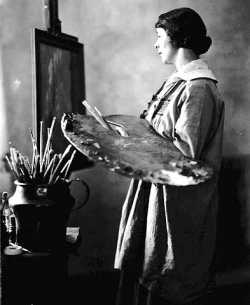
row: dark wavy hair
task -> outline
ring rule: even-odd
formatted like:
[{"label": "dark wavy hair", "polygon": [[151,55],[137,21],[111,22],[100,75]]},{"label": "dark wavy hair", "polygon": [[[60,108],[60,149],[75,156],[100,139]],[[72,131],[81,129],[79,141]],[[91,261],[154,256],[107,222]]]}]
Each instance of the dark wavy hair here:
[{"label": "dark wavy hair", "polygon": [[202,54],[207,52],[210,47],[212,43],[211,39],[207,34],[207,30],[205,25],[202,19],[199,14],[190,8],[183,7],[181,8],[175,9],[160,15],[155,25],[156,28],[163,28],[167,33],[170,38],[172,43],[174,47],[179,48],[181,47],[185,48],[192,49],[194,53],[198,56]]}]

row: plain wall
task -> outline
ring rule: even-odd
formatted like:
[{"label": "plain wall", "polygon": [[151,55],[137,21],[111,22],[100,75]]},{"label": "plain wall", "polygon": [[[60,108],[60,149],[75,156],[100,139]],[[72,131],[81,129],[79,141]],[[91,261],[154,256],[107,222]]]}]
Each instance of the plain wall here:
[{"label": "plain wall", "polygon": [[[249,122],[250,108],[249,100],[250,92],[250,37],[249,33],[250,23],[249,17],[250,3],[243,0],[200,1],[148,0],[112,0],[61,0],[58,5],[63,32],[78,37],[85,47],[86,95],[88,101],[96,106],[105,114],[129,114],[138,115],[154,93],[173,70],[172,66],[163,66],[153,48],[155,40],[154,24],[159,14],[176,7],[185,6],[192,7],[200,13],[206,23],[208,31],[213,40],[213,45],[204,57],[213,69],[219,81],[218,85],[226,104],[223,175],[222,194],[224,204],[223,217],[229,220],[222,225],[220,242],[225,242],[229,231],[225,231],[225,224],[237,225],[244,249],[248,249],[250,242],[250,187],[249,180],[250,126]],[[21,151],[30,155],[31,147],[28,130],[32,125],[32,81],[32,53],[31,32],[33,27],[43,28],[44,23],[43,12],[43,1],[21,0],[0,0],[0,57],[0,91],[0,120],[2,128],[0,140],[0,153],[4,154],[7,149],[7,142],[10,141]],[[129,181],[128,179],[108,171],[105,167],[100,165],[73,173],[73,175],[84,179],[91,187],[91,195],[87,206],[78,212],[73,212],[70,223],[81,227],[82,240],[78,256],[72,256],[70,260],[70,272],[75,273],[91,270],[112,268],[122,203],[125,197]],[[1,163],[0,176],[0,191],[7,190],[13,192],[12,178]],[[237,251],[233,251],[232,261],[237,257]],[[77,189],[81,198],[81,189]]]}]

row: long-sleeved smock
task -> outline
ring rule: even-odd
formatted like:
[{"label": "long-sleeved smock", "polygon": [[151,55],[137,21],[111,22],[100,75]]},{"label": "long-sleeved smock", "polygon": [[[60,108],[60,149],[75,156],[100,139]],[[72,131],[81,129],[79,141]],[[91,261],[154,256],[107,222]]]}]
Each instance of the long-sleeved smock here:
[{"label": "long-sleeved smock", "polygon": [[150,183],[132,179],[123,207],[119,230],[115,262],[115,268],[135,274],[141,284],[150,291],[175,304],[183,304],[201,296],[206,289],[211,277],[215,251],[217,200],[217,184],[222,152],[222,143],[224,116],[224,104],[218,92],[216,78],[203,60],[199,59],[185,65],[182,70],[174,73],[163,85],[148,104],[148,109],[144,111],[143,116],[152,126],[159,135],[172,141],[177,148],[186,156],[204,161],[215,169],[215,176],[208,181],[197,185],[179,187],[167,185]]}]

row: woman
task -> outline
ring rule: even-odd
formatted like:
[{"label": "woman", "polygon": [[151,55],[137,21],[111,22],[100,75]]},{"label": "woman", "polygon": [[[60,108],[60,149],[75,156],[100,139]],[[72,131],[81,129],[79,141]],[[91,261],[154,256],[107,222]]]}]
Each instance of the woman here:
[{"label": "woman", "polygon": [[221,160],[223,126],[224,116],[224,106],[217,89],[217,81],[213,73],[204,61],[200,59],[200,55],[206,52],[211,44],[211,38],[207,36],[206,28],[200,16],[193,10],[189,8],[179,8],[160,15],[155,27],[157,35],[155,47],[161,59],[164,64],[173,64],[176,70],[153,97],[147,108],[141,116],[148,121],[159,134],[172,142],[185,156],[204,161],[215,169],[215,176],[207,182],[194,186],[177,187],[132,180],[128,192],[122,211],[115,262],[115,268],[121,269],[121,276],[117,304],[144,304],[143,298],[147,298],[147,304],[201,304],[204,297],[213,278],[213,267],[216,233],[217,191],[217,183]]}]

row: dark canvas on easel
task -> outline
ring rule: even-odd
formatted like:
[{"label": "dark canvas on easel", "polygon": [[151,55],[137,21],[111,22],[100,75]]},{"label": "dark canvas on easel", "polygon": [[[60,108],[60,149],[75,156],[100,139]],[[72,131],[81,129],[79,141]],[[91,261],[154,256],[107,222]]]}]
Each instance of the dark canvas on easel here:
[{"label": "dark canvas on easel", "polygon": [[35,132],[39,134],[39,123],[42,119],[45,126],[49,127],[54,115],[57,119],[53,136],[54,149],[60,152],[64,150],[67,144],[62,134],[60,127],[60,121],[63,113],[71,112],[84,113],[84,109],[81,102],[85,97],[84,67],[83,52],[83,44],[79,43],[76,38],[65,34],[55,35],[39,29],[35,29],[34,33],[35,49],[35,66],[36,84],[34,109],[35,115],[34,123],[35,127]]}]

